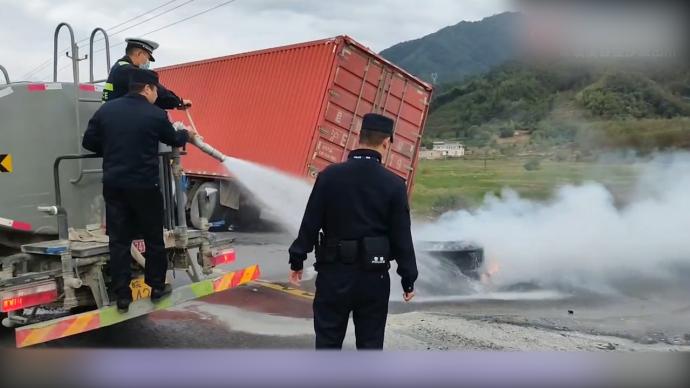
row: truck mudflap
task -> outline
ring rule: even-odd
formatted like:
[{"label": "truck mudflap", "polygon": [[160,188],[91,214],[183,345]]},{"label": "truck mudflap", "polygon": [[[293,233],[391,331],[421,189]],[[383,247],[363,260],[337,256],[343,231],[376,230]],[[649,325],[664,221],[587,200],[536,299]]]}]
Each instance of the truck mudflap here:
[{"label": "truck mudflap", "polygon": [[43,343],[112,325],[156,311],[168,308],[181,303],[240,286],[258,279],[260,275],[260,269],[258,264],[235,271],[224,273],[208,279],[175,288],[170,295],[153,304],[149,298],[136,300],[131,304],[128,312],[124,314],[119,313],[116,306],[108,306],[100,309],[25,326],[15,329],[16,347],[21,348]]}]

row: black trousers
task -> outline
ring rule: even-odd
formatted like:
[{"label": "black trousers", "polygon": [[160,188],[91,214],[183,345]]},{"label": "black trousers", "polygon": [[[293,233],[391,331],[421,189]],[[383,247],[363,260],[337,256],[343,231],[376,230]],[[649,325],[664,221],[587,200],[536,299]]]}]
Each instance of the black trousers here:
[{"label": "black trousers", "polygon": [[146,253],[145,280],[146,284],[153,288],[162,288],[165,284],[165,277],[167,270],[167,260],[163,238],[163,199],[159,188],[142,189],[120,188],[104,186],[103,193],[106,205],[106,227],[109,238],[110,260],[110,269],[113,290],[118,298],[131,298],[131,291],[129,287],[131,276],[131,258],[130,247],[133,239],[140,235],[145,241]]},{"label": "black trousers", "polygon": [[341,263],[327,266],[321,266],[318,271],[316,282],[316,295],[313,303],[314,321],[314,327],[316,336],[315,345],[316,349],[341,349],[347,328],[349,316],[351,311],[355,328],[356,343],[357,349],[382,349],[383,347],[390,292],[390,278],[388,272],[366,272]]}]

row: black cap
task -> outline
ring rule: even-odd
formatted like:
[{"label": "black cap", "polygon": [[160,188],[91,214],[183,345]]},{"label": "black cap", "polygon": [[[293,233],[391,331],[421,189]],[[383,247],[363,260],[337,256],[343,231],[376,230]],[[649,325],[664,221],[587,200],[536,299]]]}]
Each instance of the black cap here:
[{"label": "black cap", "polygon": [[368,113],[363,116],[362,123],[362,130],[373,131],[384,133],[390,135],[391,141],[393,140],[394,126],[394,120],[388,117],[379,114],[373,113]]},{"label": "black cap", "polygon": [[159,47],[158,43],[150,40],[139,38],[126,38],[125,40],[127,43],[127,48],[134,47],[141,48],[149,53],[149,57],[151,62],[155,62],[155,59],[152,55],[153,51]]},{"label": "black cap", "polygon": [[154,71],[150,70],[137,68],[133,68],[131,71],[129,80],[130,84],[134,83],[152,85],[159,86],[159,78],[158,74]]}]

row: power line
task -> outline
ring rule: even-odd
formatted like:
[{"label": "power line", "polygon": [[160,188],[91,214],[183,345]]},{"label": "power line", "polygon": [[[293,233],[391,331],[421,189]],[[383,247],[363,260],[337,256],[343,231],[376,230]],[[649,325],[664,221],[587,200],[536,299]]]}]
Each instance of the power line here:
[{"label": "power line", "polygon": [[[202,15],[216,9],[234,2],[237,0],[228,0],[205,10],[189,16],[169,24],[160,27],[153,30],[147,32],[139,36],[143,37],[170,27],[191,19]],[[125,44],[124,41],[110,47],[111,48],[120,46]],[[105,47],[95,52],[96,53],[100,52],[105,51]]]},{"label": "power line", "polygon": [[[106,32],[124,25],[130,22],[146,15],[147,14],[157,10],[177,1],[179,0],[170,0],[163,4],[147,11],[143,13],[129,19],[123,22],[117,24],[113,26],[106,28]],[[80,43],[88,40],[90,38],[85,38],[76,43]]]},{"label": "power line", "polygon": [[[229,0],[218,4],[217,5],[184,18],[171,23],[165,25],[140,35],[142,37],[152,34],[189,20],[202,15],[219,8],[234,2],[237,0]],[[117,47],[125,44],[125,41],[120,42],[120,43],[110,46],[110,48]],[[58,69],[61,71],[73,65],[70,63]],[[96,51],[95,50],[94,54],[99,53],[105,51],[105,47],[101,49]]]},{"label": "power line", "polygon": [[[196,0],[189,0],[185,2],[151,17],[130,26],[124,29],[114,32],[108,33],[109,37],[116,35],[145,23],[154,19],[170,12],[188,4]],[[94,40],[94,42],[104,41],[103,37]]]},{"label": "power line", "polygon": [[51,63],[52,59],[48,59],[22,76],[23,79],[27,79],[37,73],[41,71],[47,66]]},{"label": "power line", "polygon": [[[109,27],[106,31],[122,26],[145,15],[162,8],[179,0],[170,0],[158,6],[148,10],[129,19],[123,22],[121,22],[113,26]],[[54,58],[50,58],[43,62],[39,65],[24,74],[22,78],[27,79],[31,76],[41,71],[46,68],[46,66],[50,65]],[[78,44],[89,40],[91,38],[87,37],[75,42]],[[171,10],[179,8],[179,6],[172,9]],[[189,2],[182,4],[183,5],[187,4]],[[98,40],[104,40],[103,38]],[[127,29],[120,31],[121,32]]]},{"label": "power line", "polygon": [[148,35],[157,32],[161,30],[175,25],[180,23],[191,19],[204,14],[221,7],[227,5],[236,1],[237,0],[230,0],[219,4],[213,7],[190,16],[173,23],[164,26],[146,33],[143,35]]}]

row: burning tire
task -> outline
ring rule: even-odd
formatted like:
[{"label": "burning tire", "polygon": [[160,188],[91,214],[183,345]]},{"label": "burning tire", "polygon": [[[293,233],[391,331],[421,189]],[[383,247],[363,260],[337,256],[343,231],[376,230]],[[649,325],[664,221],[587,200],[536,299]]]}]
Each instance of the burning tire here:
[{"label": "burning tire", "polygon": [[424,241],[416,244],[418,250],[427,254],[432,257],[447,261],[458,267],[463,274],[474,279],[479,279],[481,275],[479,271],[484,262],[484,251],[482,247],[465,241]]}]

